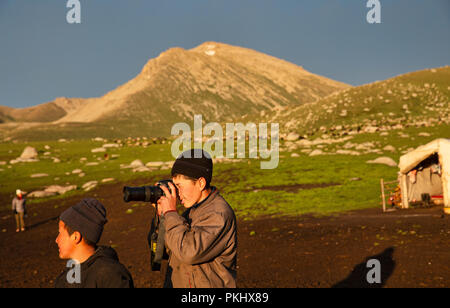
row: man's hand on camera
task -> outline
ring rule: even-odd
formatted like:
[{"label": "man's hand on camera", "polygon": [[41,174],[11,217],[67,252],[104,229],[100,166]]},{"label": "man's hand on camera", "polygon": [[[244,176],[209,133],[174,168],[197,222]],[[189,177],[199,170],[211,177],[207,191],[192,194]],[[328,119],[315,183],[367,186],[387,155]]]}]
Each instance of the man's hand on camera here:
[{"label": "man's hand on camera", "polygon": [[158,205],[158,215],[165,214],[168,212],[175,211],[176,213],[176,205],[177,199],[176,190],[175,186],[171,183],[169,182],[168,184],[170,188],[170,192],[169,190],[165,185],[161,185],[159,186],[164,192],[165,196],[163,196],[159,199],[157,203]]}]

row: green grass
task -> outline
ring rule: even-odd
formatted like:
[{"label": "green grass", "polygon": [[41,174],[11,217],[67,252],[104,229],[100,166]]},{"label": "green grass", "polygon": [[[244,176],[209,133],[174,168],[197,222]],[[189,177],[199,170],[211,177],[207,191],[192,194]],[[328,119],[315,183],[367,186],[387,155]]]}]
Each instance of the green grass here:
[{"label": "green grass", "polygon": [[[328,155],[312,157],[304,155],[297,158],[281,158],[278,168],[271,170],[259,170],[259,162],[234,164],[232,168],[225,166],[216,167],[216,183],[221,189],[223,195],[235,210],[238,216],[252,218],[262,215],[280,216],[289,215],[299,215],[308,213],[327,214],[365,208],[377,207],[381,201],[380,197],[380,177],[389,180],[395,180],[397,169],[381,165],[373,165],[365,163],[366,160],[373,159],[374,155],[366,155],[351,159],[347,156]],[[299,189],[291,192],[282,190],[282,186],[289,186],[297,184],[327,184],[333,183],[338,185],[320,188],[306,189]],[[279,190],[270,190],[272,186],[277,186]],[[357,177],[362,179],[358,181],[350,180]]]},{"label": "green grass", "polygon": [[[105,178],[115,178],[115,182],[124,182],[145,176],[141,173],[133,173],[131,169],[120,169],[121,164],[129,165],[134,159],[141,159],[144,164],[150,161],[171,161],[169,144],[154,144],[148,148],[136,147],[110,148],[107,152],[110,156],[118,153],[118,157],[105,160],[102,153],[91,153],[91,149],[101,147],[104,143],[87,140],[79,140],[69,142],[54,142],[0,143],[0,161],[9,161],[20,156],[25,146],[32,146],[38,151],[40,161],[14,164],[0,165],[0,178],[0,194],[12,194],[18,187],[28,192],[41,189],[53,184],[65,186],[75,184],[80,189],[84,183],[94,180],[100,181]],[[31,178],[30,176],[37,173],[45,173],[50,176],[38,178]],[[76,169],[81,169],[85,174],[84,178],[71,172]],[[85,166],[86,162],[98,162],[97,166]],[[151,174],[160,174],[168,173],[167,171],[156,171]],[[57,157],[61,162],[53,163],[52,157]],[[47,151],[52,153],[47,156],[42,155]],[[35,199],[30,202],[38,202],[43,199]],[[51,146],[49,150],[45,150],[45,145]],[[82,189],[72,193],[83,193]],[[59,196],[51,198],[57,199],[64,196]],[[84,157],[86,161],[79,161]]]},{"label": "green grass", "polygon": [[[380,149],[389,144],[398,149],[396,153],[364,154],[359,156],[339,155],[324,155],[311,157],[301,152],[301,148],[293,151],[301,156],[295,158],[291,157],[292,153],[281,149],[278,167],[270,170],[260,169],[261,159],[244,159],[231,163],[219,163],[214,165],[213,185],[218,187],[221,193],[234,209],[239,218],[250,219],[261,216],[294,216],[306,214],[327,215],[351,210],[380,207],[380,178],[390,182],[397,178],[398,168],[365,163],[367,161],[382,156],[389,156],[398,162],[403,150],[416,147],[438,138],[450,136],[449,126],[442,125],[437,127],[421,128],[406,128],[400,132],[408,134],[409,138],[400,137],[399,131],[390,131],[387,137],[376,134],[366,134],[356,135],[349,141],[355,143],[374,142]],[[66,142],[42,142],[0,143],[0,161],[9,161],[19,156],[27,145],[34,147],[39,151],[39,162],[0,165],[0,196],[11,196],[17,187],[29,192],[53,184],[63,185],[74,184],[80,189],[68,193],[62,196],[49,197],[53,200],[61,200],[69,196],[86,194],[80,188],[85,182],[111,177],[115,178],[115,182],[125,183],[140,178],[166,178],[170,174],[170,170],[157,170],[150,173],[133,173],[131,169],[121,169],[120,164],[129,164],[136,159],[141,159],[144,164],[151,161],[173,161],[170,144],[153,144],[146,148],[134,146],[126,146],[108,149],[108,155],[119,155],[116,159],[104,160],[103,153],[91,153],[91,149],[102,146],[103,142],[88,140],[78,140]],[[323,147],[324,152],[332,152],[343,144],[334,144]],[[48,157],[58,157],[62,162],[54,164],[51,159],[43,155],[46,151],[52,152]],[[48,173],[49,177],[39,178],[29,178],[33,173]],[[71,171],[80,168],[86,175],[81,178]],[[419,132],[429,132],[429,137],[418,137]],[[85,162],[98,162],[98,166],[85,166]],[[30,203],[38,203],[46,199],[31,199]],[[84,163],[79,160],[83,157],[87,158]],[[45,145],[51,146],[49,150],[44,149]],[[280,148],[285,149],[283,141]],[[295,185],[304,185],[295,189]]]}]

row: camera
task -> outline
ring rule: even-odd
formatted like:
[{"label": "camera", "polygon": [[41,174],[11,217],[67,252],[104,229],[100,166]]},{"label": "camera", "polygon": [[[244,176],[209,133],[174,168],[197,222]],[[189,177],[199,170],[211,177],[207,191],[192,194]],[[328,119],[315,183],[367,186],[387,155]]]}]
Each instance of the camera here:
[{"label": "camera", "polygon": [[[159,199],[164,195],[164,191],[158,186],[164,185],[171,191],[168,185],[169,181],[176,188],[175,184],[170,180],[162,180],[157,183],[157,186],[153,186],[131,187],[125,186],[123,189],[123,197],[125,202],[136,201],[148,202],[156,204]],[[178,191],[177,192],[178,195]]]},{"label": "camera", "polygon": [[[150,250],[150,262],[152,271],[160,271],[162,260],[167,260],[168,256],[165,247],[165,231],[164,218],[163,216],[159,217],[157,213],[157,204],[155,210],[155,215],[152,220],[147,239]],[[168,185],[169,182],[173,184],[178,196],[178,192],[174,183],[170,180],[161,180],[154,186],[131,187],[125,186],[123,189],[123,197],[125,202],[136,201],[148,202],[156,204],[161,197],[165,195],[163,190],[159,187],[162,185],[166,186],[171,193],[170,187]]]}]

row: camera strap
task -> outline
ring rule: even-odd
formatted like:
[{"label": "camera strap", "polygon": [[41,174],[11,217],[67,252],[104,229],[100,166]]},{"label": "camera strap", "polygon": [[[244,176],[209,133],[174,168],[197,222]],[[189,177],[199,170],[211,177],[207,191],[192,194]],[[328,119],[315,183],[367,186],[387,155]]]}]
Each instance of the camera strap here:
[{"label": "camera strap", "polygon": [[161,266],[161,262],[164,258],[165,246],[165,231],[164,216],[159,217],[157,214],[157,204],[155,210],[155,215],[152,220],[150,230],[147,238],[150,249],[150,257],[151,267],[152,271],[159,271]]}]

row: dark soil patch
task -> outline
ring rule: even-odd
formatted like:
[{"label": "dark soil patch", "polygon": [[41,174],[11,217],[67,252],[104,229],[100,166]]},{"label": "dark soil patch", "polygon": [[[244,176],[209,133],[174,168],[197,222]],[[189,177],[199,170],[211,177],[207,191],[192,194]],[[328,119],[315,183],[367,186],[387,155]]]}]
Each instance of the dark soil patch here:
[{"label": "dark soil patch", "polygon": [[[417,209],[391,212],[383,214],[380,209],[359,210],[338,215],[317,218],[311,215],[287,218],[262,218],[252,221],[238,221],[238,287],[367,287],[366,278],[367,260],[375,258],[381,262],[382,283],[376,287],[450,287],[450,217],[442,214],[442,208],[435,207],[428,209]],[[14,220],[9,211],[0,211],[0,287],[53,287],[55,277],[65,268],[66,261],[58,259],[56,242],[58,217],[63,210],[79,201],[83,197],[73,197],[58,201],[48,201],[28,206],[27,232],[15,233]],[[151,272],[149,268],[149,251],[146,240],[153,209],[148,204],[135,202],[126,204],[122,199],[122,183],[103,186],[84,195],[99,198],[108,210],[108,220],[100,244],[114,246],[122,262],[131,271],[136,287],[161,287],[163,282],[160,272]],[[155,183],[153,178],[126,184],[132,186]],[[9,196],[0,196],[0,200],[6,200]],[[132,209],[133,213],[127,214],[127,209]]]}]

